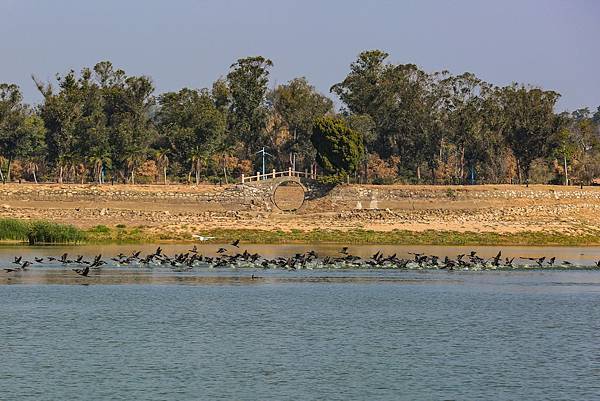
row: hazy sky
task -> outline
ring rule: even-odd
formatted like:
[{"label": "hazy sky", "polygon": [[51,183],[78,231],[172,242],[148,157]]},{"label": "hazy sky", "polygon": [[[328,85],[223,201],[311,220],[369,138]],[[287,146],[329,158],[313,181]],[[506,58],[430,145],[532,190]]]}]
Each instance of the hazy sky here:
[{"label": "hazy sky", "polygon": [[390,52],[390,60],[397,63],[415,63],[427,71],[447,69],[454,73],[469,71],[490,82],[502,85],[515,81],[541,86],[562,93],[559,109],[574,109],[585,106],[595,109],[600,103],[600,1],[590,0],[403,1],[331,0],[169,0],[0,0],[0,82],[12,82],[21,86],[28,102],[41,100],[30,78],[31,73],[45,80],[52,79],[55,73],[90,66],[101,60],[108,60],[131,75],[144,74],[152,77],[158,92],[177,90],[182,87],[205,87],[224,74],[236,59],[251,55],[262,55],[273,59],[272,83],[283,83],[294,77],[305,76],[322,92],[328,93],[329,87],[345,77],[349,65],[361,50],[377,48]]}]

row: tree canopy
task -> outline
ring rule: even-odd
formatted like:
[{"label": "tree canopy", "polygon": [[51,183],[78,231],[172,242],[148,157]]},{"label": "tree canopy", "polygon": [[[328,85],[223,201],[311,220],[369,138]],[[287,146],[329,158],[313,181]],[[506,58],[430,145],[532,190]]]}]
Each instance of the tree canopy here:
[{"label": "tree canopy", "polygon": [[327,173],[338,175],[347,175],[357,171],[364,156],[363,139],[359,132],[351,129],[343,119],[328,116],[315,119],[311,140],[317,151],[317,162],[323,169]]},{"label": "tree canopy", "polygon": [[560,95],[554,91],[519,83],[499,87],[480,78],[471,72],[425,71],[415,64],[391,62],[389,53],[376,49],[361,52],[343,77],[329,89],[339,102],[318,91],[304,76],[274,86],[269,79],[273,61],[262,56],[240,58],[207,88],[187,88],[156,94],[151,77],[130,75],[107,60],[77,72],[69,70],[48,83],[32,77],[43,98],[37,106],[24,103],[19,86],[8,83],[0,84],[0,177],[1,181],[112,182],[228,182],[231,176],[252,173],[260,168],[259,150],[265,146],[270,155],[266,160],[268,168],[315,171],[319,166],[324,174],[349,175],[366,182],[493,183],[533,182],[564,183],[590,183],[600,176],[600,110],[585,108],[557,114],[556,105]]}]

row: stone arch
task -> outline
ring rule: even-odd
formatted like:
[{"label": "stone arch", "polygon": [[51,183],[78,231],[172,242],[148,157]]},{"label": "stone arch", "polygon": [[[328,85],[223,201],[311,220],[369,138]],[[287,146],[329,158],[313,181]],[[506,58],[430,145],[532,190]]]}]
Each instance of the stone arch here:
[{"label": "stone arch", "polygon": [[[304,205],[306,201],[307,197],[308,190],[298,177],[283,177],[274,183],[272,187],[270,197],[272,203],[275,207],[281,211],[288,212],[295,212],[301,209]],[[290,185],[298,187],[302,192],[301,200],[298,200],[290,202],[286,202],[278,199],[277,192],[282,187],[290,186]]]}]

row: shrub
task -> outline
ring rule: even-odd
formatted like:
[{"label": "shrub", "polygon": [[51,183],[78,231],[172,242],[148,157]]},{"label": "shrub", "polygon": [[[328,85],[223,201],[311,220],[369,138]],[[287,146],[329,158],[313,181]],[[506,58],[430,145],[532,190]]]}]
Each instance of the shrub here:
[{"label": "shrub", "polygon": [[104,225],[98,225],[94,227],[92,227],[89,231],[89,232],[96,233],[108,233],[111,231],[110,228]]}]

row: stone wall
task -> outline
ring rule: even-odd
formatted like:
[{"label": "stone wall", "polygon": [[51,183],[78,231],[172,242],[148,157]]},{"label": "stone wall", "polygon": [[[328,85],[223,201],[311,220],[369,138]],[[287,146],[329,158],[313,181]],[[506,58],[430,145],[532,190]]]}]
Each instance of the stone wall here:
[{"label": "stone wall", "polygon": [[480,199],[495,200],[525,199],[538,200],[558,200],[581,199],[600,201],[600,187],[588,187],[581,190],[577,187],[543,186],[520,187],[511,185],[501,186],[476,186],[472,187],[446,186],[371,186],[350,185],[336,187],[328,194],[333,201],[368,200],[390,201],[410,200],[425,200],[429,199],[444,200],[476,200]]},{"label": "stone wall", "polygon": [[50,185],[46,184],[34,185],[27,185],[11,184],[9,185],[0,185],[0,201],[16,201],[61,202],[97,202],[101,203],[116,202],[146,202],[172,204],[220,204],[227,207],[235,205],[241,208],[265,207],[266,200],[263,192],[250,187],[240,185],[218,186],[168,186],[164,187],[158,186],[128,186],[122,185],[116,186],[106,185],[102,186],[86,185]]},{"label": "stone wall", "polygon": [[[231,185],[221,186],[211,185],[189,186],[179,185],[167,186],[153,185],[149,186],[105,185],[99,186],[95,185],[19,184],[0,185],[0,202],[7,203],[14,201],[60,202],[93,202],[101,204],[111,202],[146,202],[175,205],[179,204],[205,206],[207,210],[246,210],[269,211],[273,209],[271,198],[273,183],[264,183],[259,185]],[[308,211],[352,209],[360,202],[363,208],[394,207],[393,202],[418,201],[438,201],[442,202],[461,201],[477,202],[481,200],[492,201],[514,200],[527,201],[548,201],[567,202],[571,200],[579,200],[594,204],[600,203],[600,187],[589,187],[582,189],[575,187],[547,186],[489,186],[380,186],[341,185],[333,188],[320,187],[315,183],[301,183],[307,188],[306,197],[309,204]]]}]

